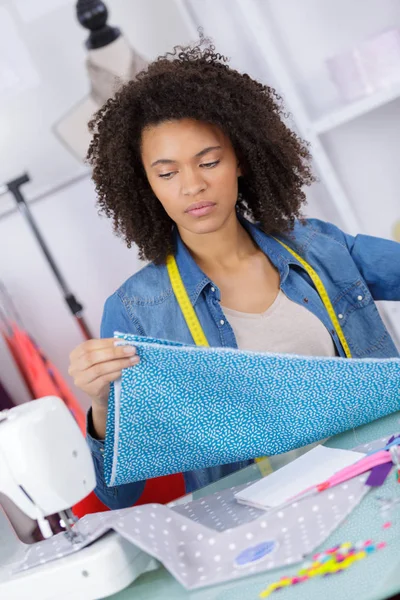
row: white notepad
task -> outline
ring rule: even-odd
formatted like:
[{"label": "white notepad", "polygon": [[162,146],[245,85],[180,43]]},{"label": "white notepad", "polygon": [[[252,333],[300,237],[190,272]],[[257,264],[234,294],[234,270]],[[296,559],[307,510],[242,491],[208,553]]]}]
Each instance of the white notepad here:
[{"label": "white notepad", "polygon": [[235,494],[236,500],[241,503],[265,510],[269,510],[278,507],[308,488],[324,481],[343,468],[353,464],[366,455],[362,453],[346,450],[328,448],[321,445],[314,448],[297,459],[273,473]]}]

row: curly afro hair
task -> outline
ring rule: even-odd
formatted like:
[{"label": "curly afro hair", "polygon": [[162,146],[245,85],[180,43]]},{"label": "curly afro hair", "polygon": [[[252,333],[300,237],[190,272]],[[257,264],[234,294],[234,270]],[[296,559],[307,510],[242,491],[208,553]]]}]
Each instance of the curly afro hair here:
[{"label": "curly afro hair", "polygon": [[124,238],[128,246],[137,244],[140,258],[160,264],[164,263],[168,254],[173,252],[172,231],[174,224],[153,192],[147,180],[141,159],[141,135],[144,127],[165,121],[191,118],[218,126],[230,139],[241,167],[242,175],[239,179],[237,207],[238,212],[258,223],[267,234],[287,233],[293,228],[295,219],[301,217],[300,209],[305,200],[303,186],[314,182],[307,144],[285,125],[281,98],[275,90],[229,67],[225,57],[217,53],[211,42],[202,36],[199,44],[184,48],[179,46],[153,62],[133,80],[125,84],[94,116],[89,125],[93,136],[88,152],[88,162],[92,165],[100,212],[113,219],[114,231]]}]

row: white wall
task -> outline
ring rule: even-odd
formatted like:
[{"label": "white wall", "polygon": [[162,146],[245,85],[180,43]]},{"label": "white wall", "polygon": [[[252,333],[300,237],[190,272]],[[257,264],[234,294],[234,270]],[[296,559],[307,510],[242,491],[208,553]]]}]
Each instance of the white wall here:
[{"label": "white wall", "polygon": [[349,50],[355,45],[372,36],[386,29],[400,26],[400,7],[397,0],[334,0],[258,0],[266,18],[274,23],[277,37],[281,44],[281,50],[284,54],[295,82],[304,92],[304,98],[312,115],[318,116],[334,107],[340,101],[335,88],[331,82],[323,60]]},{"label": "white wall", "polygon": [[[99,218],[95,204],[95,195],[90,179],[86,178],[80,182],[31,206],[33,215],[66,281],[77,298],[84,305],[88,323],[95,336],[98,335],[102,310],[105,299],[128,277],[141,266],[135,250],[127,250],[121,240],[112,234],[110,224],[107,220]],[[82,341],[79,329],[63,300],[62,294],[33,236],[18,212],[0,221],[0,274],[16,304],[27,329],[66,376],[69,352]],[[3,346],[0,350],[1,371],[0,376],[16,400],[20,400],[22,391],[7,351]]]},{"label": "white wall", "polygon": [[[51,129],[55,123],[89,92],[89,85],[84,64],[86,56],[85,41],[89,33],[80,26],[75,17],[75,1],[69,0],[59,3],[60,7],[37,19],[25,23],[15,6],[22,1],[0,0],[0,6],[7,9],[29,53],[33,65],[39,77],[39,85],[14,96],[0,97],[0,141],[1,177],[4,182],[17,176],[25,169],[29,170],[34,182],[25,188],[27,193],[32,196],[55,183],[82,172],[84,167],[58,142]],[[107,4],[110,11],[109,23],[120,27],[135,49],[148,60],[171,49],[174,44],[186,41],[188,36],[184,21],[173,0],[108,0]],[[47,0],[33,0],[38,4],[52,4]],[[1,198],[0,210],[5,206],[5,199]]]},{"label": "white wall", "polygon": [[[55,3],[60,7],[34,20],[25,23],[12,0],[0,0],[0,5],[9,11],[40,77],[39,85],[13,97],[0,97],[0,159],[2,180],[7,181],[27,170],[33,182],[22,188],[28,199],[69,178],[88,172],[58,141],[50,129],[55,121],[89,92],[84,65],[85,55],[84,41],[88,34],[75,19],[74,2],[66,0]],[[85,306],[85,315],[93,332],[97,336],[104,301],[118,286],[140,266],[134,250],[128,251],[120,240],[112,234],[110,222],[98,218],[93,188],[88,177],[66,189],[32,205],[33,215],[71,290]],[[0,278],[8,288],[27,328],[68,380],[67,370],[69,353],[81,340],[80,332],[63,300],[61,292],[30,231],[18,212],[1,218],[1,214],[14,206],[12,197],[1,196],[0,201]],[[109,23],[120,27],[133,46],[146,58],[150,60],[170,50],[175,44],[190,41],[189,31],[174,1],[156,0],[109,0],[107,4],[110,11]],[[0,339],[0,377],[17,402],[28,400],[28,394],[18,375],[4,343]],[[87,405],[87,399],[77,391],[82,404]]]},{"label": "white wall", "polygon": [[[303,0],[267,1],[259,0],[266,18],[274,20],[277,39],[296,84],[302,92],[302,96],[311,116],[316,117],[329,112],[342,104],[339,94],[329,77],[325,62],[328,57],[350,50],[354,45],[387,29],[400,26],[400,3],[396,0],[355,0],[350,3],[346,0]],[[400,150],[400,98],[395,101],[331,131],[324,136],[323,142],[357,213],[363,231],[383,237],[392,237],[394,220],[400,219],[400,203],[398,191],[400,186],[400,175],[397,158]]]}]

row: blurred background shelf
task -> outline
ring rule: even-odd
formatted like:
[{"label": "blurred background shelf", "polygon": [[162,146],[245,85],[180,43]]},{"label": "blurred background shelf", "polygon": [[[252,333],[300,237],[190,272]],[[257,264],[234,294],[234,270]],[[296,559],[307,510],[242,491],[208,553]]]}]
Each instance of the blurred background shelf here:
[{"label": "blurred background shelf", "polygon": [[400,99],[400,83],[398,84],[376,92],[365,98],[344,105],[316,120],[311,122],[311,126],[314,132],[318,134],[323,134],[354,119],[358,118],[393,101]]}]

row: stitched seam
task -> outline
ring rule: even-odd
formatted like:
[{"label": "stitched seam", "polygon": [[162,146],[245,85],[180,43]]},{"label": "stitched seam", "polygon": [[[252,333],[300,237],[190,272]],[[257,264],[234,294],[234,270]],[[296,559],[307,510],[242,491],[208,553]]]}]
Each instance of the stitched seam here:
[{"label": "stitched seam", "polygon": [[327,238],[332,241],[337,243],[347,250],[349,253],[350,255],[350,252],[346,244],[341,242],[334,237],[328,234],[317,230],[310,224],[309,226],[311,230],[312,230],[318,235],[320,235]]},{"label": "stitched seam", "polygon": [[389,335],[387,331],[385,331],[381,338],[373,345],[368,347],[365,351],[361,351],[359,347],[356,343],[352,344],[353,348],[357,351],[357,353],[361,358],[361,356],[365,356],[376,350],[382,349],[384,341],[386,340]]},{"label": "stitched seam", "polygon": [[[256,234],[258,239],[254,238],[257,244],[260,249],[267,257],[269,256],[273,256],[277,261],[281,260],[288,264],[290,260],[290,258],[285,256],[280,252],[279,253],[277,249],[272,248],[268,248],[268,250],[269,254],[268,254],[263,250],[262,245],[262,236],[258,234],[258,231]],[[278,240],[280,236],[275,236]],[[270,238],[275,237],[273,236],[269,236]]]},{"label": "stitched seam", "polygon": [[194,305],[197,301],[200,294],[206,285],[211,282],[209,278],[203,278],[203,280],[197,284],[196,288],[192,294],[192,305]]},{"label": "stitched seam", "polygon": [[133,313],[131,309],[131,304],[129,300],[126,296],[122,296],[122,293],[118,292],[118,295],[126,311],[129,318],[137,329],[139,333],[139,335],[144,335],[144,330],[136,316]]},{"label": "stitched seam", "polygon": [[[343,319],[340,322],[342,328],[346,323],[348,319],[351,315],[354,312],[359,309],[360,307],[351,306],[346,312]],[[363,307],[362,307],[361,308],[365,308]]]},{"label": "stitched seam", "polygon": [[[332,302],[332,304],[336,304],[338,302],[346,295],[355,288],[360,287],[364,284],[363,283],[360,279],[357,282],[339,293]],[[367,291],[369,294],[368,290]]]},{"label": "stitched seam", "polygon": [[306,251],[307,250],[318,233],[317,231],[310,226],[311,231],[312,233],[305,241],[305,242],[299,245],[299,254]]},{"label": "stitched seam", "polygon": [[145,299],[134,296],[129,298],[129,302],[137,306],[152,306],[161,304],[167,300],[171,296],[173,292],[172,288],[164,292],[158,297],[153,299],[149,298],[150,299]]},{"label": "stitched seam", "polygon": [[[311,243],[318,233],[317,231],[310,227],[311,231],[306,234],[307,236],[306,240],[302,243],[298,242],[295,236],[290,235],[294,232],[289,232],[286,236],[281,234],[282,235],[273,236],[282,241],[288,245],[292,249],[303,258],[302,254],[306,252]],[[302,266],[296,258],[291,255],[288,259],[281,254],[280,256],[285,260],[290,261],[296,261],[296,264],[300,264]],[[291,247],[291,243],[293,244],[294,248]]]}]

